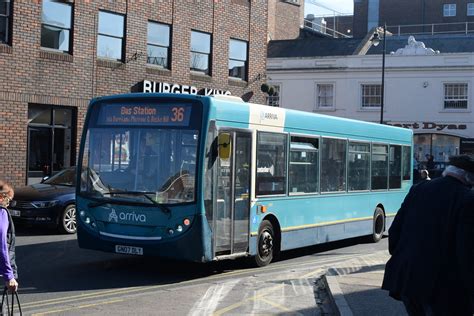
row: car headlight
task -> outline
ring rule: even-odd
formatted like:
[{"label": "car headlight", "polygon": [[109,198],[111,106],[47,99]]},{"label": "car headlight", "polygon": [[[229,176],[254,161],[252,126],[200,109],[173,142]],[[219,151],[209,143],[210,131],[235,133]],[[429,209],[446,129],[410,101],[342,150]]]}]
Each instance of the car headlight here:
[{"label": "car headlight", "polygon": [[52,200],[54,201],[35,201],[30,203],[36,208],[48,208],[56,205],[59,202],[56,200]]}]

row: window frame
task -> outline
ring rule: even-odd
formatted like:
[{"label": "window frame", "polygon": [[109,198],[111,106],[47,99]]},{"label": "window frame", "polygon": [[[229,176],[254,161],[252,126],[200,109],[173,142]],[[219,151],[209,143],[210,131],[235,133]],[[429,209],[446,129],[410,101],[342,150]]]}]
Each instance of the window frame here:
[{"label": "window frame", "polygon": [[[147,66],[159,67],[159,68],[171,70],[171,58],[172,36],[172,25],[164,23],[151,20],[148,20],[147,27]],[[150,42],[149,35],[149,30],[148,26],[151,24],[157,24],[162,26],[166,26],[168,29],[168,37],[169,41],[168,46],[164,46]],[[166,48],[167,52],[167,61],[166,66],[158,65],[160,64],[149,63],[148,60],[149,59],[148,52],[148,46],[152,46],[162,48]]]},{"label": "window frame", "polygon": [[[123,14],[111,11],[105,10],[99,10],[97,26],[97,47],[98,45],[98,41],[100,36],[102,36],[110,38],[121,39],[121,55],[120,59],[112,58],[98,55],[100,50],[96,49],[96,57],[100,59],[117,61],[118,62],[124,62],[125,57],[126,43],[126,26],[127,18],[125,14]],[[118,37],[113,35],[105,34],[99,32],[100,24],[100,14],[101,12],[115,15],[123,17],[123,22],[122,37]]]},{"label": "window frame", "polygon": [[[321,191],[320,183],[321,173],[321,135],[313,135],[294,133],[289,133],[288,138],[288,142],[287,159],[288,163],[287,168],[287,188],[288,196],[299,196],[316,195],[320,195]],[[290,192],[290,175],[291,153],[291,149],[292,137],[296,137],[313,139],[318,141],[318,150],[317,152],[318,158],[317,169],[318,167],[317,184],[317,190],[314,192]]]},{"label": "window frame", "polygon": [[[468,111],[469,109],[469,83],[467,82],[444,82],[443,85],[443,101],[442,110],[445,111]],[[455,89],[460,89],[462,85],[466,87],[466,94],[464,95],[454,95],[450,96],[446,94],[448,88]],[[447,107],[447,102],[465,102],[466,106],[464,107]],[[446,98],[449,97],[451,98]],[[461,98],[464,97],[466,98]]]},{"label": "window frame", "polygon": [[[388,190],[390,191],[394,191],[401,190],[403,186],[403,152],[403,144],[393,143],[389,143],[388,154]],[[399,161],[400,165],[400,187],[397,187],[391,188],[391,184],[390,180],[391,176],[391,163],[392,161],[390,156],[392,152],[390,152],[392,147],[400,147],[400,157]]]},{"label": "window frame", "polygon": [[[288,156],[289,150],[289,133],[280,132],[276,132],[261,130],[257,130],[256,137],[256,149],[255,172],[255,196],[258,198],[270,197],[283,196],[288,196],[288,182],[289,154]],[[259,135],[262,134],[282,135],[285,136],[285,142],[284,146],[285,154],[285,159],[284,163],[285,171],[285,178],[283,182],[285,186],[285,189],[283,193],[270,194],[264,193],[266,194],[260,194],[259,191],[258,163],[259,145]]]},{"label": "window frame", "polygon": [[455,3],[447,3],[443,4],[443,17],[455,17],[456,15],[456,13],[457,7]]},{"label": "window frame", "polygon": [[[371,190],[372,180],[371,176],[372,166],[372,144],[370,141],[351,139],[349,137],[347,147],[347,168],[346,172],[347,182],[347,192],[351,193],[358,192],[370,192]],[[349,185],[349,170],[350,172],[349,163],[349,154],[351,153],[357,153],[368,154],[369,158],[368,181],[369,184],[368,189],[364,190],[350,190]],[[351,151],[350,148],[351,143],[356,143],[365,144],[369,146],[369,151],[367,152],[355,151]]]},{"label": "window frame", "polygon": [[[406,145],[402,145],[402,188],[403,186],[403,181],[408,181],[412,180],[413,174],[412,176],[413,169],[414,167],[412,163],[413,157],[413,145],[410,146]],[[408,157],[408,172],[409,178],[405,180],[405,169],[407,166],[405,158]],[[406,156],[406,150],[409,149],[408,156]]]},{"label": "window frame", "polygon": [[[319,185],[320,193],[321,195],[328,194],[343,194],[348,192],[348,185],[347,180],[348,172],[347,174],[348,168],[348,146],[350,139],[342,137],[324,136],[323,134],[320,139],[320,174]],[[345,190],[337,191],[322,191],[322,184],[321,186],[322,180],[322,171],[323,171],[322,167],[323,163],[322,154],[324,153],[323,148],[325,138],[326,139],[337,140],[341,140],[345,141],[345,153],[344,157],[345,161],[344,166],[345,170],[344,172]]]},{"label": "window frame", "polygon": [[466,11],[467,16],[474,16],[474,2],[469,2],[471,3],[467,3]]},{"label": "window frame", "polygon": [[[371,172],[370,176],[371,178],[370,180],[371,184],[370,191],[379,192],[385,191],[389,191],[389,163],[390,165],[389,158],[389,151],[390,143],[380,142],[371,142],[371,164],[370,168]],[[373,183],[372,179],[373,175],[372,176],[373,166],[373,157],[374,153],[373,149],[374,145],[377,146],[386,146],[387,150],[384,156],[386,156],[386,164],[387,162],[386,171],[387,172],[386,179],[386,187],[382,189],[373,189]],[[375,155],[383,155],[378,153]]]},{"label": "window frame", "polygon": [[8,7],[7,13],[5,14],[0,14],[0,17],[5,18],[5,28],[6,30],[4,39],[0,38],[0,45],[7,45],[11,46],[12,44],[12,33],[13,35],[12,29],[13,21],[12,23],[13,17],[13,12],[14,0],[10,0]]},{"label": "window frame", "polygon": [[[190,44],[189,48],[190,56],[190,61],[189,68],[191,72],[207,76],[212,76],[212,56],[213,38],[212,33],[209,33],[193,29],[191,29]],[[194,51],[192,50],[192,46],[191,44],[193,40],[192,39],[193,33],[199,33],[209,35],[209,53],[206,53],[198,51]],[[192,68],[192,55],[193,53],[203,55],[207,54],[207,58],[208,66],[207,72]]]},{"label": "window frame", "polygon": [[[244,74],[244,78],[232,76],[231,77],[230,72],[231,71],[229,68],[229,78],[237,80],[248,81],[248,77],[249,53],[249,42],[244,40],[234,38],[230,38],[229,41],[229,64],[231,60],[232,61],[240,61],[240,62],[244,61],[244,68],[245,66]],[[245,43],[246,47],[246,58],[245,60],[235,59],[236,58],[231,58],[231,43],[232,41],[241,42],[241,43]]]},{"label": "window frame", "polygon": [[[382,89],[382,85],[379,83],[362,83],[360,86],[360,108],[363,110],[367,110],[380,111],[381,107],[382,93],[381,94]],[[364,94],[365,87],[366,88],[372,88],[370,87],[376,88],[374,89],[379,90],[379,94]],[[376,105],[371,105],[370,102],[367,102],[366,98],[378,98],[379,103]]]},{"label": "window frame", "polygon": [[[335,106],[335,83],[331,82],[323,82],[319,83],[316,83],[316,100],[315,109],[316,111],[321,110],[334,110]],[[329,106],[322,106],[320,100],[320,87],[323,87],[321,86],[330,87],[331,87],[332,94],[331,96],[332,100],[332,104]],[[327,98],[326,96],[325,99]]]},{"label": "window frame", "polygon": [[[74,2],[67,0],[62,0],[60,1],[54,1],[56,2],[64,4],[69,6],[70,10],[70,24],[69,28],[64,27],[60,27],[56,25],[44,23],[43,19],[41,19],[40,45],[41,49],[45,49],[72,55],[73,53],[73,46],[74,24]],[[43,26],[48,26],[52,28],[63,30],[69,30],[68,50],[62,50],[58,48],[55,48],[42,46],[43,30]],[[43,17],[44,7],[45,1],[43,0],[42,5],[41,12]]]}]

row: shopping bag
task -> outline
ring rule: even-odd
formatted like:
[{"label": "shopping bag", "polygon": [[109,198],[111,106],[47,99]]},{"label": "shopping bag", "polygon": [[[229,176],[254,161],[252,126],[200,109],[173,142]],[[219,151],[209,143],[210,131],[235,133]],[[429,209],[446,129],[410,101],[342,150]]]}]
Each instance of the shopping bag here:
[{"label": "shopping bag", "polygon": [[[12,292],[11,295],[11,299],[9,299],[8,291],[7,287],[5,287],[3,292],[2,299],[0,307],[0,315],[3,316],[11,316],[18,315],[22,316],[22,312],[19,297],[17,292]],[[18,312],[15,312],[15,300],[16,302]]]}]

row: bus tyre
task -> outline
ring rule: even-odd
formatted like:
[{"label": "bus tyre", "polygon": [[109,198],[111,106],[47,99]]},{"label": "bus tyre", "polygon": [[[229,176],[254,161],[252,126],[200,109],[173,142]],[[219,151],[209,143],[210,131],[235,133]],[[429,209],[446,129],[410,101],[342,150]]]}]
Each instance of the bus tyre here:
[{"label": "bus tyre", "polygon": [[264,220],[260,226],[258,235],[257,254],[255,257],[255,262],[257,266],[262,267],[268,265],[272,261],[274,253],[275,248],[275,238],[274,229],[270,221]]},{"label": "bus tyre", "polygon": [[379,207],[377,207],[374,213],[373,222],[373,230],[371,238],[374,243],[378,242],[382,239],[385,228],[385,218],[383,210]]},{"label": "bus tyre", "polygon": [[60,232],[66,234],[72,234],[76,233],[77,229],[76,210],[76,209],[75,205],[68,205],[63,211],[59,219],[59,223],[58,227]]}]

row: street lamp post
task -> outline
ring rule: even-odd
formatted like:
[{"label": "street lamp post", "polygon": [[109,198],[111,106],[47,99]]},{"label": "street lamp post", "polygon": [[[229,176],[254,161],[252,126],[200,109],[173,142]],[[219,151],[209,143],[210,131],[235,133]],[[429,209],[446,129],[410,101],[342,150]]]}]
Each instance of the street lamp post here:
[{"label": "street lamp post", "polygon": [[384,96],[385,74],[385,66],[386,44],[386,37],[391,34],[387,34],[386,29],[386,23],[384,23],[382,31],[379,26],[377,28],[371,39],[371,42],[372,40],[374,46],[378,46],[380,42],[380,37],[382,37],[382,70],[381,93],[381,98],[380,109],[381,107],[380,116],[380,124],[384,124],[383,118],[384,110]]}]

